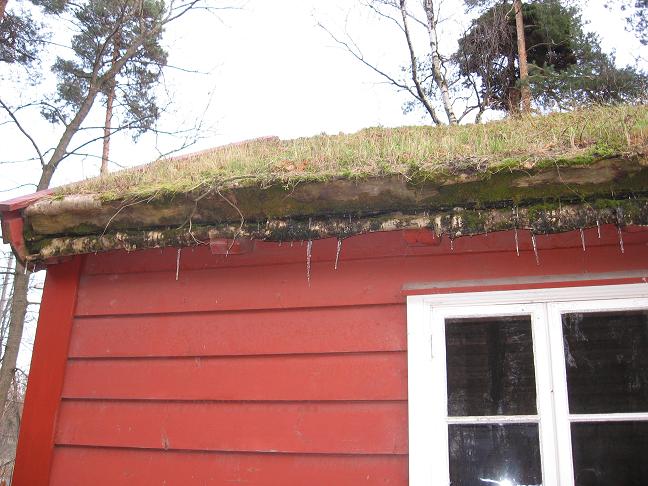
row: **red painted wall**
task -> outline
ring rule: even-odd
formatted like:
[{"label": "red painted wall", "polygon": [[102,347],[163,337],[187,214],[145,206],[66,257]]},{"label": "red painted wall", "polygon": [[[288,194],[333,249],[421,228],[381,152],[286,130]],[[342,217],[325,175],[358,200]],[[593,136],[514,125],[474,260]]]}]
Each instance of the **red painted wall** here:
[{"label": "red painted wall", "polygon": [[[595,229],[586,231],[586,251],[582,251],[580,232],[537,238],[538,266],[528,234],[519,233],[521,256],[517,256],[512,232],[457,239],[453,245],[412,233],[383,233],[352,238],[343,243],[338,270],[333,269],[337,242],[329,239],[313,243],[310,284],[307,279],[306,243],[258,244],[252,253],[228,257],[211,255],[208,248],[183,249],[176,281],[176,249],[89,255],[81,271],[74,317],[69,320],[70,338],[51,451],[50,485],[241,485],[256,486],[407,485],[407,432],[406,287],[422,282],[465,281],[454,286],[463,287],[476,280],[575,274],[582,276],[648,269],[648,230],[626,230],[622,254],[615,227],[605,227],[600,240]],[[19,448],[28,452],[30,445],[20,443]],[[614,282],[642,280],[617,278]]]}]

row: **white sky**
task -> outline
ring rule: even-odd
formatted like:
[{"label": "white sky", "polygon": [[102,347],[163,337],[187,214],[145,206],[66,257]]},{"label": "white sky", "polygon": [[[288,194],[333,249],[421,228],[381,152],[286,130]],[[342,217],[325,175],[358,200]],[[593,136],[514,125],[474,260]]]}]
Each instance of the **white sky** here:
[{"label": "white sky", "polygon": [[[186,73],[176,69],[167,69],[166,80],[174,102],[171,112],[162,120],[166,128],[187,127],[204,114],[204,139],[189,151],[267,135],[291,138],[322,133],[352,132],[368,126],[391,126],[428,123],[422,112],[403,115],[401,107],[407,96],[384,84],[382,79],[350,56],[316,25],[318,21],[342,37],[346,27],[366,56],[392,73],[397,73],[407,52],[402,38],[396,30],[361,6],[360,0],[232,0],[242,6],[241,10],[222,12],[219,17],[203,13],[185,18],[170,28],[165,39],[170,55],[170,65],[209,73],[205,74]],[[605,50],[622,49],[616,54],[620,65],[631,63],[641,47],[632,34],[626,32],[623,17],[611,14],[603,6],[604,0],[588,1],[583,15],[590,23],[589,28],[602,36]],[[143,137],[136,143],[126,136],[115,138],[111,145],[112,157],[120,166],[131,166],[147,162],[157,157],[154,137]],[[13,126],[0,126],[0,161],[20,160],[33,156],[33,149]],[[0,165],[0,191],[36,180],[38,164]],[[97,175],[99,163],[96,158],[64,162],[55,178],[54,185]],[[52,145],[60,133],[60,127],[51,127],[34,112],[21,114],[21,118],[43,150]],[[467,22],[459,0],[445,0],[445,30],[451,34]],[[39,97],[38,87],[25,89],[25,84],[13,85],[4,77],[0,66],[3,99],[11,98],[20,92],[22,101]],[[448,53],[455,47],[450,35],[440,41]],[[46,88],[52,89],[52,80],[45,62],[41,68],[48,80]],[[164,150],[177,146],[178,141],[161,141]],[[90,151],[99,156],[101,148],[96,143]],[[24,187],[17,192],[31,192],[34,188]],[[16,193],[1,192],[0,199]]]},{"label": "white sky", "polygon": [[[388,86],[374,73],[360,64],[336,44],[316,23],[321,22],[337,34],[343,35],[346,27],[368,58],[395,74],[407,53],[402,37],[388,23],[380,22],[355,0],[246,0],[241,10],[222,12],[219,17],[203,13],[185,18],[170,29],[165,39],[170,54],[169,65],[209,73],[200,75],[169,68],[165,77],[175,105],[163,122],[166,127],[185,126],[204,114],[205,137],[191,151],[267,135],[292,138],[323,133],[353,132],[368,126],[392,126],[428,123],[421,112],[404,115],[401,108],[407,97]],[[583,13],[591,30],[602,36],[604,49],[609,52],[616,48],[618,63],[624,65],[633,62],[633,56],[641,52],[641,47],[632,34],[626,32],[623,16],[612,14],[604,8],[604,0],[588,1]],[[128,137],[116,137],[111,144],[112,157],[120,166],[133,166],[157,158],[154,137],[143,136],[136,144]],[[30,186],[9,190],[19,185],[37,181],[39,172],[38,163],[0,164],[0,200],[34,191]],[[0,161],[15,161],[33,157],[33,148],[11,125],[1,125],[0,130]],[[97,175],[99,163],[93,157],[63,163],[54,180],[55,185]],[[61,127],[51,127],[35,113],[22,112],[20,118],[44,151],[57,140]],[[37,99],[44,89],[13,82],[0,65],[0,94],[5,101]],[[461,13],[461,0],[445,0],[447,21],[444,26],[450,34],[442,40],[448,53],[452,50],[451,34],[467,23],[467,17]],[[33,334],[33,327],[28,334],[21,364],[28,362]],[[42,63],[43,75],[50,90],[53,84],[47,63]],[[91,150],[98,156],[102,148],[97,144]],[[168,149],[170,141],[161,141]],[[20,1],[10,0],[9,7]]]}]

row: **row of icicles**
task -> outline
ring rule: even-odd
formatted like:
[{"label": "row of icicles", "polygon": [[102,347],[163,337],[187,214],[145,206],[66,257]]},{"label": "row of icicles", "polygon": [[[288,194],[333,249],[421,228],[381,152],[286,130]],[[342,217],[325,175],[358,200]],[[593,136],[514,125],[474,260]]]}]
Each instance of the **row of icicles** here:
[{"label": "row of icicles", "polygon": [[[311,280],[312,256],[313,241],[308,239],[306,249],[306,276],[309,288]],[[338,237],[334,265],[334,270],[337,270],[339,266],[339,260],[342,248],[343,239]],[[536,239],[536,235],[531,232],[531,238],[536,264],[540,266],[540,261]],[[515,250],[518,257],[520,256],[518,228],[514,228],[514,232]],[[625,253],[623,236],[621,227],[617,225],[620,249],[621,253]],[[176,269],[176,282],[179,276],[181,252],[181,247],[177,249]],[[583,251],[586,252],[586,245],[584,229],[580,227],[580,237]],[[597,230],[598,238],[601,239],[601,226],[597,219]],[[450,237],[450,245],[451,251],[454,251],[454,238]],[[289,245],[293,247],[293,241]],[[280,247],[283,242],[279,242]],[[303,241],[300,243],[303,245]]]}]

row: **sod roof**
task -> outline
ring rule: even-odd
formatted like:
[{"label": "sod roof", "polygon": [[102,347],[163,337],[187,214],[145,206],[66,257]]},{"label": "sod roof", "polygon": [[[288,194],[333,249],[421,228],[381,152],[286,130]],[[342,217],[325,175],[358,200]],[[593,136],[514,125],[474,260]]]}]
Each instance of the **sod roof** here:
[{"label": "sod roof", "polygon": [[281,241],[333,237],[342,238],[365,232],[424,227],[453,237],[522,227],[537,233],[558,232],[601,224],[648,224],[648,106],[598,107],[544,116],[534,115],[477,125],[438,127],[371,128],[353,134],[323,135],[293,140],[260,139],[167,159],[56,189],[54,193],[24,209],[25,239],[29,260],[37,262],[60,256],[105,250],[205,244],[216,238],[245,238]]},{"label": "sod roof", "polygon": [[422,179],[445,180],[466,174],[480,173],[485,177],[497,172],[515,169],[537,169],[549,166],[585,165],[606,157],[644,154],[648,143],[648,106],[599,107],[543,116],[527,116],[480,124],[456,126],[418,126],[395,128],[368,128],[352,134],[325,135],[287,140],[271,137],[234,144],[179,157],[162,159],[135,169],[125,170],[60,188],[55,192],[60,195],[92,194],[106,200],[148,197],[164,197],[175,194],[196,193],[216,187],[226,189],[244,186],[292,185],[313,181],[323,181],[341,178],[353,180],[397,175],[416,183]]}]

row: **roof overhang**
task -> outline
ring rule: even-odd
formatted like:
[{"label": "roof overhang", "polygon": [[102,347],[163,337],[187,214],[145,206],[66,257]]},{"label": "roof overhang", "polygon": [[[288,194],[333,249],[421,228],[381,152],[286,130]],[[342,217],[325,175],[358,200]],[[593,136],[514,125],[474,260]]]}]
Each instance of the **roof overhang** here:
[{"label": "roof overhang", "polygon": [[427,228],[439,235],[444,234],[454,237],[523,228],[537,234],[556,233],[606,224],[624,225],[648,225],[648,161],[644,156],[608,158],[586,166],[553,166],[527,170],[503,170],[494,174],[461,173],[441,181],[416,181],[397,176],[375,177],[357,180],[341,178],[325,181],[314,181],[288,186],[280,182],[204,191],[200,194],[185,193],[107,201],[93,194],[59,195],[46,191],[0,204],[4,237],[21,261],[37,265],[54,262],[71,255],[120,249],[130,250],[171,246],[219,245],[218,241],[250,239],[269,241],[294,241],[333,237],[340,239],[369,232]]}]

